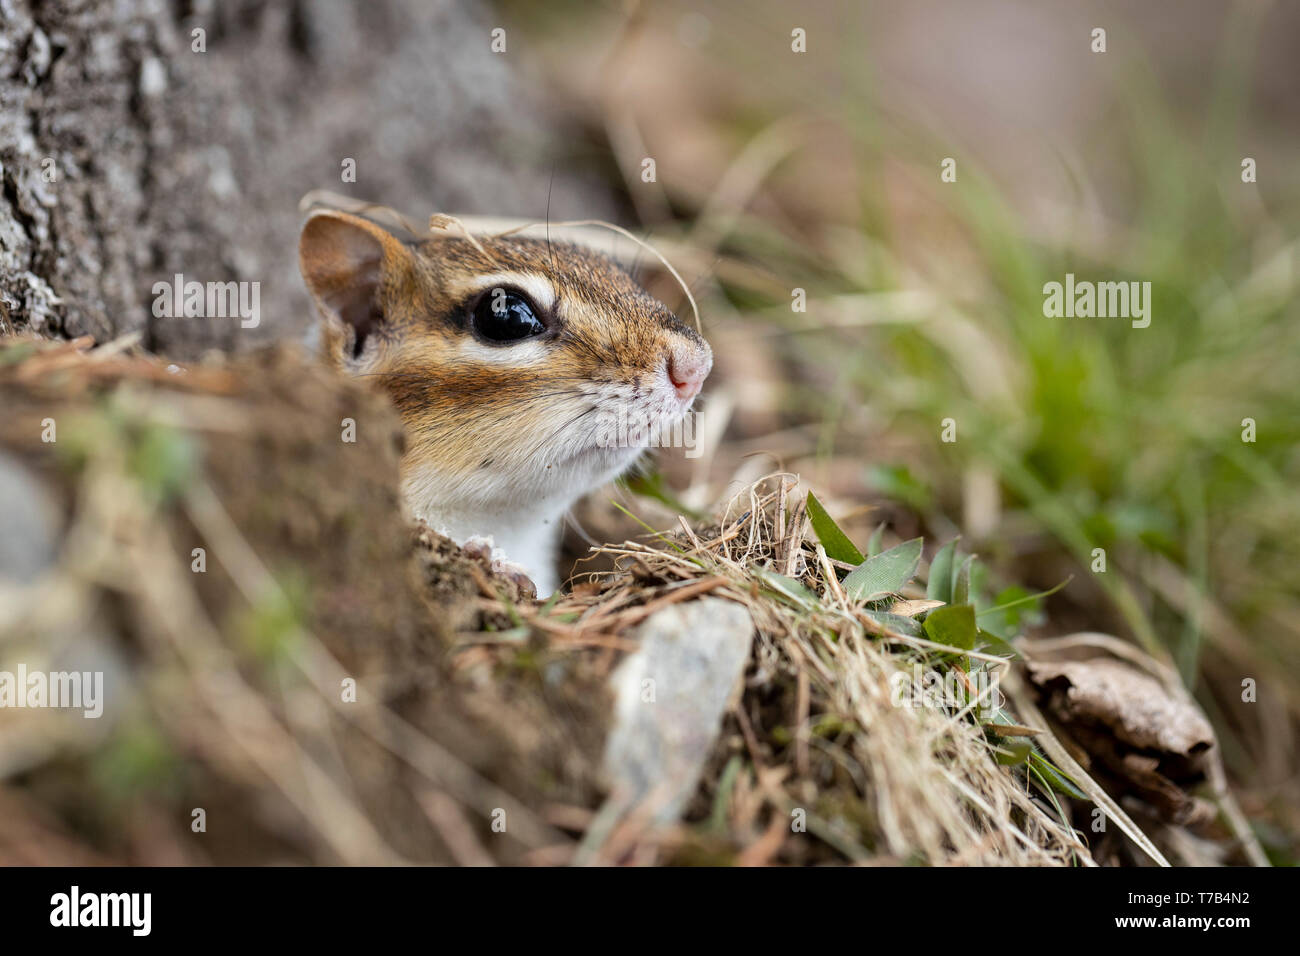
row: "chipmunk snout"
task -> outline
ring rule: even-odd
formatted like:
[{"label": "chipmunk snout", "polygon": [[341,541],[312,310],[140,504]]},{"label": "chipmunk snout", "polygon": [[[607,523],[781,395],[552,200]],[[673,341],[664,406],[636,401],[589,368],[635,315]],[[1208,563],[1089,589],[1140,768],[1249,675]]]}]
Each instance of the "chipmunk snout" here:
[{"label": "chipmunk snout", "polygon": [[667,367],[668,377],[681,401],[688,402],[698,394],[712,367],[712,357],[709,351],[689,342],[683,342],[674,346],[669,355]]}]

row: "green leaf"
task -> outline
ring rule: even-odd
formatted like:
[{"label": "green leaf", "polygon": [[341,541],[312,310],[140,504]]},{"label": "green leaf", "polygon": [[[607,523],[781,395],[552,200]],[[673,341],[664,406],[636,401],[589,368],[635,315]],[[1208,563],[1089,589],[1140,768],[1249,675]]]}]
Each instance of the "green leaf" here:
[{"label": "green leaf", "polygon": [[182,761],[173,743],[156,725],[138,716],[130,716],[98,747],[91,759],[89,780],[113,802],[138,799],[141,793],[165,794],[175,791],[183,776]]},{"label": "green leaf", "polygon": [[724,769],[716,791],[712,811],[707,825],[709,830],[718,834],[725,834],[729,833],[728,820],[728,811],[736,781],[743,767],[743,760],[736,754],[728,762]]},{"label": "green leaf", "polygon": [[656,471],[648,473],[635,472],[624,477],[622,482],[629,492],[658,501],[672,510],[693,520],[698,521],[702,519],[702,513],[683,504],[668,487],[662,472]]},{"label": "green leaf", "polygon": [[974,555],[968,555],[962,563],[955,576],[951,603],[958,605],[970,603],[970,586],[972,565],[974,561]]},{"label": "green leaf", "polygon": [[285,567],[277,575],[280,587],[270,589],[263,593],[257,601],[236,613],[236,632],[244,648],[265,665],[276,667],[288,663],[301,646],[302,636],[312,608],[312,596],[309,581],[301,568]]},{"label": "green leaf", "polygon": [[883,522],[874,530],[868,543],[868,550],[867,557],[873,557],[881,553],[882,547],[883,534],[885,529],[885,523]]},{"label": "green leaf", "polygon": [[128,450],[128,468],[144,490],[159,500],[166,501],[183,491],[194,477],[200,459],[199,446],[191,434],[166,426],[148,425]]},{"label": "green leaf", "polygon": [[37,348],[34,342],[20,340],[12,343],[7,342],[0,346],[0,365],[16,365],[37,352]]},{"label": "green leaf", "polygon": [[884,611],[865,609],[866,615],[886,629],[909,636],[918,637],[922,635],[922,628],[920,623],[914,619]]},{"label": "green leaf", "polygon": [[1035,751],[1028,756],[1028,766],[1039,773],[1053,788],[1074,798],[1082,800],[1089,800],[1088,795],[1081,790],[1058,768],[1045,758]]},{"label": "green leaf", "polygon": [[943,546],[936,554],[931,563],[927,585],[927,598],[931,600],[939,600],[948,604],[953,603],[953,571],[957,538]]},{"label": "green leaf", "polygon": [[924,514],[930,510],[933,496],[929,487],[910,472],[905,465],[881,465],[873,466],[868,472],[867,481],[868,486],[894,499],[902,502],[918,513]]},{"label": "green leaf", "polygon": [[976,633],[974,606],[966,605],[950,605],[935,609],[929,613],[924,622],[924,630],[929,639],[943,645],[964,650],[970,650],[974,648]]},{"label": "green leaf", "polygon": [[1012,585],[1005,588],[996,595],[988,607],[981,608],[978,612],[979,616],[995,615],[1004,616],[1013,623],[1017,623],[1011,619],[1019,616],[1006,613],[1028,604],[1036,605],[1041,595],[1035,595],[1019,585]]},{"label": "green leaf", "polygon": [[847,596],[854,601],[871,601],[899,592],[914,576],[919,565],[922,550],[923,540],[919,537],[898,545],[864,561],[843,580],[843,587]]},{"label": "green leaf", "polygon": [[995,754],[996,760],[999,765],[1008,766],[1018,765],[1026,761],[1032,753],[1033,745],[1031,741],[1022,737],[1001,737],[996,741],[997,750]]},{"label": "green leaf", "polygon": [[[615,508],[637,523],[651,535],[671,547],[682,555],[686,555],[686,549],[674,541],[667,532],[657,531],[651,526],[619,502],[610,499],[609,503]],[[687,556],[687,559],[699,566],[703,566],[699,559]]]},{"label": "green leaf", "polygon": [[1041,605],[1044,599],[1060,591],[1073,578],[1068,578],[1049,590],[1032,594],[1020,586],[1012,586],[1005,589],[994,598],[994,605],[982,608],[977,611],[983,629],[1006,640],[1017,635],[1026,623],[1036,623],[1042,618]]},{"label": "green leaf", "polygon": [[819,602],[817,596],[799,581],[781,574],[762,568],[753,568],[752,573],[777,593],[785,597],[801,608],[808,609],[816,606]]},{"label": "green leaf", "polygon": [[859,565],[864,561],[865,557],[839,527],[814,494],[810,491],[807,497],[807,508],[812,525],[828,557],[848,564]]},{"label": "green leaf", "polygon": [[982,628],[977,631],[977,649],[997,655],[1016,658],[1021,658],[1020,654],[1013,645],[999,636]]}]

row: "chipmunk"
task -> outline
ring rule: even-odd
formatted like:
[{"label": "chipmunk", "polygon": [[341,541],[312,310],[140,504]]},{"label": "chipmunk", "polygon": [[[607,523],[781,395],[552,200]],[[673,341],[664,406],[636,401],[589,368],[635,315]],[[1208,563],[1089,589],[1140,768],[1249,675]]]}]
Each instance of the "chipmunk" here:
[{"label": "chipmunk", "polygon": [[391,395],[404,424],[406,445],[401,466],[402,494],[409,513],[461,544],[490,537],[498,553],[527,572],[541,597],[558,589],[555,563],[561,519],[580,496],[625,472],[644,451],[644,443],[607,441],[612,418],[667,428],[687,414],[713,364],[709,345],[611,260],[577,245],[509,235],[415,234],[380,224],[377,217],[318,207],[305,220],[298,245],[301,272],[321,320],[321,343],[327,362],[374,381]]}]

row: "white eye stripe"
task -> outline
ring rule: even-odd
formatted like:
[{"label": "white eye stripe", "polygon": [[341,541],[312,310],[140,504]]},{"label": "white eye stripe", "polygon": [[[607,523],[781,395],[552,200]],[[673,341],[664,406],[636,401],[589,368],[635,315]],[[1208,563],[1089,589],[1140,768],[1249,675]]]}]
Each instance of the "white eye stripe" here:
[{"label": "white eye stripe", "polygon": [[476,277],[465,286],[461,294],[465,295],[497,288],[514,288],[523,291],[541,309],[548,312],[552,310],[558,297],[556,287],[544,276],[536,273],[522,272],[502,272]]},{"label": "white eye stripe", "polygon": [[507,367],[528,367],[541,365],[548,359],[549,351],[543,342],[535,341],[523,341],[498,345],[489,345],[466,337],[457,344],[458,357],[460,360]]}]

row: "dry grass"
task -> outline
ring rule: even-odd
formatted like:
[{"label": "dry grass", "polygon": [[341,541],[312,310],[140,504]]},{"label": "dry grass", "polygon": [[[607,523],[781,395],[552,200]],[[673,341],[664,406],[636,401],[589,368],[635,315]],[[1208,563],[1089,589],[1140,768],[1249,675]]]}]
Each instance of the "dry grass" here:
[{"label": "dry grass", "polygon": [[[575,643],[613,639],[660,607],[707,592],[744,604],[760,632],[741,695],[715,755],[715,778],[705,780],[696,801],[696,817],[707,815],[717,852],[745,863],[828,861],[986,865],[1064,865],[1093,862],[1077,835],[1026,784],[1025,775],[998,764],[996,750],[972,715],[977,701],[951,708],[899,706],[891,690],[891,677],[915,664],[946,670],[955,664],[941,662],[948,653],[929,641],[885,629],[843,594],[833,563],[809,532],[793,475],[774,475],[749,487],[728,504],[719,523],[695,530],[683,520],[677,533],[596,551],[616,557],[619,571],[597,574],[558,604],[526,612],[526,621],[560,640]],[[681,831],[665,834],[621,834],[619,844],[656,843],[672,858],[695,841]],[[1006,659],[973,653],[976,664],[1005,671]],[[811,601],[781,587],[784,579],[801,582]],[[795,818],[806,820],[810,841],[790,829]]]}]

